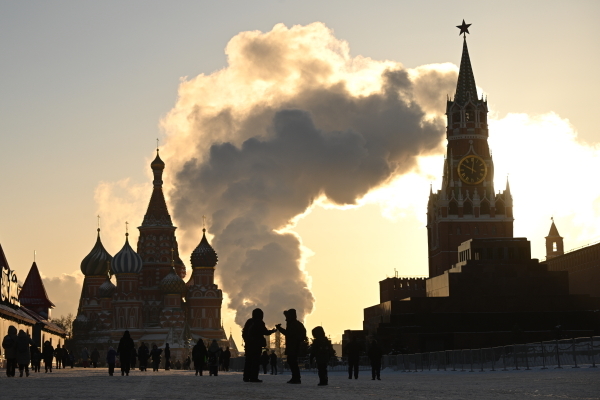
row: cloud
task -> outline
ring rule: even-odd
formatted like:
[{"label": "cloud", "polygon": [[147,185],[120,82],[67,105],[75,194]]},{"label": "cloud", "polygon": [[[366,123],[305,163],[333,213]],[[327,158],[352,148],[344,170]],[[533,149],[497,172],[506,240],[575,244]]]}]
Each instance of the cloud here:
[{"label": "cloud", "polygon": [[55,318],[71,313],[75,315],[77,314],[78,304],[84,277],[82,273],[77,271],[70,274],[63,274],[57,277],[43,277],[42,279],[48,295],[50,299],[56,306],[52,311],[52,316]]},{"label": "cloud", "polygon": [[312,311],[314,299],[310,291],[310,280],[302,268],[306,258],[299,236],[285,229],[320,200],[342,207],[355,204],[372,190],[416,168],[419,157],[440,152],[444,129],[443,115],[445,104],[440,92],[453,93],[457,69],[454,65],[444,64],[407,70],[398,62],[377,61],[361,56],[352,57],[347,43],[336,38],[323,23],[288,28],[279,23],[269,32],[241,32],[227,45],[228,67],[209,75],[202,75],[181,81],[178,102],[162,121],[167,137],[164,153],[167,165],[171,210],[183,233],[180,243],[189,252],[197,243],[204,213],[209,215],[209,232],[214,235],[213,244],[221,256],[216,275],[230,298],[229,306],[237,311],[236,322],[241,325],[254,307],[263,307],[268,323],[279,321],[284,308],[295,307],[301,318]]}]

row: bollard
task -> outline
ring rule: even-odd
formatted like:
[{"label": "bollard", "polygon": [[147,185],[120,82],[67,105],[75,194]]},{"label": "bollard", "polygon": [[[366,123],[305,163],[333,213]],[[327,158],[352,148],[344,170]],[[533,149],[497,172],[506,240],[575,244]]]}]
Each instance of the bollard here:
[{"label": "bollard", "polygon": [[543,365],[542,370],[547,369],[545,365],[545,348],[543,340],[541,343],[540,341],[542,348],[542,355]]},{"label": "bollard", "polygon": [[576,343],[574,337],[572,339],[572,344],[573,352],[572,350],[574,362],[575,365],[571,368],[579,368],[577,364],[576,351]]},{"label": "bollard", "polygon": [[556,369],[562,369],[560,362],[559,347],[558,339],[556,339],[556,350],[557,364],[558,366],[554,368]]},{"label": "bollard", "polygon": [[592,361],[592,366],[589,368],[596,368],[594,354],[594,349],[593,341],[594,343],[594,338],[592,335],[590,338],[590,349]]}]

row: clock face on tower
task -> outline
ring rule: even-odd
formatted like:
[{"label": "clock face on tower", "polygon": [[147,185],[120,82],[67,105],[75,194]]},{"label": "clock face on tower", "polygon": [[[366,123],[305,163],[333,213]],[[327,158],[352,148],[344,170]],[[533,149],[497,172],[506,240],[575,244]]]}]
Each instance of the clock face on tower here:
[{"label": "clock face on tower", "polygon": [[487,166],[483,159],[478,156],[474,155],[468,155],[460,160],[458,167],[458,174],[461,180],[465,183],[474,185],[482,182],[485,178],[487,174]]}]

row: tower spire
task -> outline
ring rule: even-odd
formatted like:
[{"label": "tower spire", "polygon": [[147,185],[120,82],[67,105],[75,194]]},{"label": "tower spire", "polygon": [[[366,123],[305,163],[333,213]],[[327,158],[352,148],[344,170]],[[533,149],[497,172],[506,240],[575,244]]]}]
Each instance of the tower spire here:
[{"label": "tower spire", "polygon": [[[464,105],[468,100],[477,101],[477,93],[474,76],[471,65],[470,58],[466,41],[466,36],[463,39],[463,48],[460,67],[455,96],[455,101],[460,105]],[[468,33],[467,29],[464,33]]]},{"label": "tower spire", "polygon": [[165,165],[159,155],[159,149],[157,148],[157,153],[155,158],[151,164],[151,168],[153,171],[154,178],[153,183],[153,190],[146,214],[143,221],[142,226],[173,226],[171,218],[168,212],[167,207],[162,188],[163,183],[162,176]]}]

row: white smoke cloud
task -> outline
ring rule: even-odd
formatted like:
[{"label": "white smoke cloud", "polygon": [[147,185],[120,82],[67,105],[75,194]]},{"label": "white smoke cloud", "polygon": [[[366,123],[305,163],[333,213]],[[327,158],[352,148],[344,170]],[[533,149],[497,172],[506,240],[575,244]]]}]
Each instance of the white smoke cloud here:
[{"label": "white smoke cloud", "polygon": [[66,316],[70,313],[76,315],[84,277],[82,273],[78,271],[76,271],[70,274],[64,274],[54,277],[42,277],[42,280],[46,289],[48,296],[56,307],[52,311],[52,317],[57,318],[62,315]]}]

